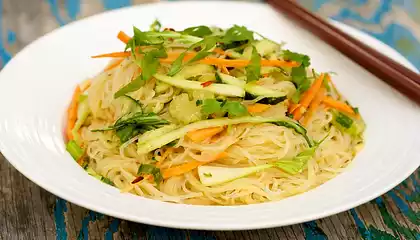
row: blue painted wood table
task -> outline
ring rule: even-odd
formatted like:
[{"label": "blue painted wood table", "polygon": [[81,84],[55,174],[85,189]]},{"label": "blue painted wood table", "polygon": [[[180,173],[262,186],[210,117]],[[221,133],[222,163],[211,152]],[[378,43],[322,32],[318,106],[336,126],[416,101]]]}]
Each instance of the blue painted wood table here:
[{"label": "blue painted wood table", "polygon": [[[297,225],[263,230],[230,232],[177,230],[134,223],[109,217],[77,206],[58,198],[35,185],[20,174],[0,155],[0,240],[29,239],[204,239],[420,239],[420,216],[419,207],[420,197],[419,170],[410,176],[407,180],[386,194],[368,203],[349,211],[326,218]],[[415,65],[420,69],[420,0],[300,0],[306,7],[323,15],[356,27],[372,35],[395,48],[409,59]],[[14,54],[36,38],[60,26],[81,18],[100,12],[133,4],[142,4],[143,0],[0,0],[1,11],[0,26],[0,60],[2,65],[6,64]]]}]

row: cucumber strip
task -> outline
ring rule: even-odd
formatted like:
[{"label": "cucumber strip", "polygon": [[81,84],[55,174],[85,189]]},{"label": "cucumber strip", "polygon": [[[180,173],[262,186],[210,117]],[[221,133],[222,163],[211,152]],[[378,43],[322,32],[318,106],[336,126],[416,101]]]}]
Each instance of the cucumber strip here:
[{"label": "cucumber strip", "polygon": [[277,98],[280,97],[284,97],[288,94],[279,90],[274,90],[258,85],[254,82],[250,82],[245,85],[245,91],[255,96],[273,97]]},{"label": "cucumber strip", "polygon": [[138,154],[145,154],[163,146],[186,135],[188,132],[196,130],[205,128],[214,127],[244,123],[272,123],[294,129],[298,133],[304,136],[307,141],[309,146],[313,146],[312,142],[306,134],[306,130],[300,125],[293,121],[282,118],[271,118],[255,116],[253,117],[246,116],[248,117],[243,117],[231,119],[227,118],[213,119],[196,122],[177,129],[168,133],[161,135],[158,137],[151,139],[147,142],[138,145],[138,149],[137,150]]},{"label": "cucumber strip", "polygon": [[245,87],[246,82],[242,80],[232,76],[225,74],[224,74],[219,71],[217,73],[219,76],[222,82],[227,84],[237,86],[243,88]]},{"label": "cucumber strip", "polygon": [[140,136],[138,139],[138,145],[139,145],[143,144],[152,139],[157,138],[178,128],[176,125],[167,125],[160,128],[153,130],[148,131],[141,135]]},{"label": "cucumber strip", "polygon": [[187,80],[179,78],[174,77],[170,77],[162,74],[155,74],[154,77],[158,80],[173,86],[184,89],[193,90],[202,90],[212,92],[219,95],[235,97],[244,97],[245,93],[244,89],[240,88],[241,87],[231,85],[214,83],[208,86],[203,87],[200,82]]}]

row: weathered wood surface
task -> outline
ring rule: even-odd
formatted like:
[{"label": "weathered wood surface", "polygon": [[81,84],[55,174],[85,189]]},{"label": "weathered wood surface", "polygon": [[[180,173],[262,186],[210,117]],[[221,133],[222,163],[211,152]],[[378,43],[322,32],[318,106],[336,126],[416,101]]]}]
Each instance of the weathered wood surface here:
[{"label": "weathered wood surface", "polygon": [[[349,211],[326,218],[302,224],[278,228],[249,231],[228,231],[224,232],[212,231],[192,231],[171,229],[140,224],[117,219],[110,217],[82,208],[58,198],[37,186],[28,180],[13,168],[0,153],[0,240],[29,239],[208,239],[364,239],[420,239],[420,215],[419,204],[420,198],[419,171],[390,192],[368,203]],[[48,32],[77,18],[88,16],[107,9],[145,2],[141,0],[102,0],[81,1],[77,0],[5,0],[1,1],[3,9],[0,25],[0,58],[3,63],[7,62],[11,56],[36,38]]]}]

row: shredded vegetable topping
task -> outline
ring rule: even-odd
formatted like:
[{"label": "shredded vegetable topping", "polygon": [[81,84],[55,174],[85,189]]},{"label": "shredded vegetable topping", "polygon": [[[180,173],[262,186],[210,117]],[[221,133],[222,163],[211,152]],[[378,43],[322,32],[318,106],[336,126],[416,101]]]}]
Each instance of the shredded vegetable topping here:
[{"label": "shredded vegetable topping", "polygon": [[363,142],[364,122],[358,109],[350,105],[338,91],[329,74],[312,68],[310,57],[302,53],[295,52],[242,26],[235,25],[227,29],[201,25],[179,30],[164,28],[156,19],[146,32],[134,27],[131,35],[120,31],[116,37],[124,45],[110,53],[99,53],[91,58],[111,58],[110,63],[95,77],[84,82],[76,87],[67,111],[66,130],[67,150],[77,163],[98,180],[127,192],[154,199],[178,203],[208,205],[232,205],[257,203],[278,200],[307,191],[318,186],[342,172],[355,156]]}]

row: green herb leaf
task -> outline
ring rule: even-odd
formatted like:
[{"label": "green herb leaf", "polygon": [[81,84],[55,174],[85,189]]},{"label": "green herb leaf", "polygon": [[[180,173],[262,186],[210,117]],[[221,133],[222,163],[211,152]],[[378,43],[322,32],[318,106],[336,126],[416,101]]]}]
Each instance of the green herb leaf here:
[{"label": "green herb leaf", "polygon": [[142,87],[145,83],[145,81],[143,80],[141,75],[140,75],[135,79],[133,80],[129,83],[123,87],[114,94],[114,98],[117,98],[122,96],[128,93],[136,91]]},{"label": "green herb leaf", "polygon": [[155,32],[159,32],[161,28],[162,25],[161,24],[156,18],[155,20],[150,26],[150,31]]},{"label": "green herb leaf", "polygon": [[183,34],[186,34],[198,37],[205,37],[203,36],[211,35],[212,33],[211,29],[209,27],[201,25],[202,26],[197,26],[188,28],[182,31]]},{"label": "green herb leaf", "polygon": [[127,142],[129,140],[137,135],[141,132],[140,129],[136,129],[136,126],[134,125],[127,125],[127,126],[120,128],[116,130],[116,135],[120,138],[120,142],[123,143]]},{"label": "green herb leaf", "polygon": [[158,185],[163,179],[160,169],[154,166],[155,165],[147,164],[141,164],[139,167],[137,174],[139,175],[144,174],[151,174],[154,178],[154,180]]},{"label": "green herb leaf", "polygon": [[283,57],[285,60],[298,62],[299,63],[303,66],[306,67],[310,66],[310,60],[309,56],[302,54],[301,54],[287,50],[283,51]]},{"label": "green herb leaf", "polygon": [[336,116],[335,121],[343,127],[347,129],[349,129],[352,125],[354,121],[351,118],[340,112],[338,112]]},{"label": "green herb leaf", "polygon": [[202,105],[203,103],[203,101],[201,100],[196,100],[196,106]]},{"label": "green herb leaf", "polygon": [[182,63],[186,53],[186,51],[181,54],[180,55],[173,63],[167,75],[169,76],[173,76],[179,72],[182,68]]},{"label": "green herb leaf", "polygon": [[222,110],[228,112],[229,116],[240,117],[240,116],[244,116],[248,114],[247,108],[244,105],[237,101],[228,101],[223,105]]},{"label": "green herb leaf", "polygon": [[148,80],[156,73],[158,68],[160,65],[159,58],[163,58],[167,57],[167,54],[165,48],[161,45],[158,49],[154,49],[146,53],[145,54],[143,59],[141,62],[141,66],[142,72],[141,77],[142,75],[142,80]]},{"label": "green herb leaf", "polygon": [[203,102],[201,109],[202,113],[207,114],[211,114],[216,113],[221,111],[221,104],[223,104],[215,99],[205,99]]},{"label": "green herb leaf", "polygon": [[212,177],[212,174],[210,173],[204,173],[203,175],[207,177]]},{"label": "green herb leaf", "polygon": [[250,64],[246,67],[247,81],[248,82],[254,81],[258,80],[260,76],[261,66],[261,58],[258,53],[255,47],[253,46],[251,59]]},{"label": "green herb leaf", "polygon": [[145,114],[141,112],[137,112],[135,113],[130,113],[123,116],[116,121],[115,124],[104,129],[100,129],[92,130],[92,132],[105,131],[114,130],[116,131],[116,135],[120,138],[120,142],[123,143],[129,140],[139,134],[151,130],[155,129],[161,126],[170,123],[153,113]]},{"label": "green herb leaf", "polygon": [[139,29],[135,27],[133,27],[133,33],[134,31],[133,39],[132,37],[135,46],[140,46],[155,45],[159,45],[163,44],[164,40],[163,37],[162,37],[158,35],[151,35],[146,32],[143,32]]},{"label": "green herb leaf", "polygon": [[307,73],[305,68],[302,64],[301,66],[293,68],[291,73],[292,81],[297,87],[297,91],[295,93],[292,97],[292,102],[294,103],[298,103],[300,99],[302,93],[310,88],[311,84],[311,80],[307,78]]},{"label": "green herb leaf", "polygon": [[253,41],[254,39],[254,33],[243,26],[234,25],[234,26],[230,28],[226,31],[225,35],[222,40],[224,44],[228,44],[233,42],[244,41],[248,40],[249,41]]}]

